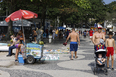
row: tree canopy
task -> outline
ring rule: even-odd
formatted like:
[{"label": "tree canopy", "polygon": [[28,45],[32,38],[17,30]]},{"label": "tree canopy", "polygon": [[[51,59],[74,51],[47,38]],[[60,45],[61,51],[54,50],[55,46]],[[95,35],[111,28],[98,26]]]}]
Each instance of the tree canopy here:
[{"label": "tree canopy", "polygon": [[[65,21],[64,20],[67,22],[72,22],[70,23],[78,22],[82,20],[86,20],[86,18],[95,18],[97,20],[103,21],[105,15],[106,9],[104,5],[104,2],[101,0],[23,0],[25,1],[17,0],[2,0],[4,1],[0,3],[0,4],[2,8],[2,10],[0,10],[0,14],[2,15],[6,14],[6,8],[9,12],[9,14],[17,10],[21,9],[25,9],[38,13],[40,19],[45,19],[46,17],[50,19],[54,19],[58,16],[60,16],[60,19],[64,18],[65,19],[61,21]],[[113,9],[115,9],[114,7]],[[10,9],[11,8],[13,9]],[[76,20],[73,20],[74,19]]]},{"label": "tree canopy", "polygon": [[116,22],[116,1],[115,1],[111,3],[107,5],[106,4],[107,9],[106,18],[105,16],[106,20],[114,22]]},{"label": "tree canopy", "polygon": [[23,9],[32,11],[38,14],[38,18],[41,19],[41,26],[44,26],[45,24],[45,18],[50,19],[54,21],[57,17],[58,16],[60,17],[60,21],[63,23],[69,24],[68,23],[74,24],[83,23],[87,23],[90,18],[94,18],[96,23],[99,22],[103,22],[105,19],[107,13],[113,13],[113,11],[116,11],[116,5],[115,7],[116,3],[114,2],[110,3],[112,4],[107,5],[106,6],[104,2],[102,1],[104,0],[22,0],[24,1],[20,0],[2,0],[4,1],[0,2],[0,8],[1,6],[0,14],[1,16],[6,14],[6,10],[8,11],[8,15],[15,11],[20,10],[18,9]]}]

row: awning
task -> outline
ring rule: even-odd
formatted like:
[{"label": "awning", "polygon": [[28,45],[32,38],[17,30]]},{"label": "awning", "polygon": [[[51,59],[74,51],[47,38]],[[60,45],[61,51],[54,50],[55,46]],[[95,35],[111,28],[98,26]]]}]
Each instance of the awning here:
[{"label": "awning", "polygon": [[68,27],[65,29],[72,30],[72,28]]},{"label": "awning", "polygon": [[61,26],[62,27],[58,27],[58,29],[67,29],[65,28]]},{"label": "awning", "polygon": [[112,28],[112,25],[108,25],[107,28]]},{"label": "awning", "polygon": [[[23,27],[24,26],[32,26],[30,25],[34,23],[31,22],[26,20],[23,20]],[[22,23],[19,19],[19,21],[13,21],[13,26],[21,26],[22,24]],[[1,21],[0,24],[0,26],[8,26],[8,23],[5,21]]]}]

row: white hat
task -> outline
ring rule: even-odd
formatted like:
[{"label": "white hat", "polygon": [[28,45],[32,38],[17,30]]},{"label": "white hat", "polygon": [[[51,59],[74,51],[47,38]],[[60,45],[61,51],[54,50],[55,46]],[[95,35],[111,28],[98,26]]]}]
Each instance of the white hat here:
[{"label": "white hat", "polygon": [[102,25],[98,24],[98,28],[103,28]]}]

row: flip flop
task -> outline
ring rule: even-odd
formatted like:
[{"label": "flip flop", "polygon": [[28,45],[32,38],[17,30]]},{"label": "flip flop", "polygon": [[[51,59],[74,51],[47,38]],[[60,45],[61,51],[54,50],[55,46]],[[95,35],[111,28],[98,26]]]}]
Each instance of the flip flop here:
[{"label": "flip flop", "polygon": [[18,62],[17,58],[15,61],[16,62]]},{"label": "flip flop", "polygon": [[72,60],[74,59],[69,59]]},{"label": "flip flop", "polygon": [[74,57],[77,58],[78,58],[78,56]]},{"label": "flip flop", "polygon": [[109,69],[109,67],[106,68]]},{"label": "flip flop", "polygon": [[111,70],[114,70],[114,68],[111,68]]}]

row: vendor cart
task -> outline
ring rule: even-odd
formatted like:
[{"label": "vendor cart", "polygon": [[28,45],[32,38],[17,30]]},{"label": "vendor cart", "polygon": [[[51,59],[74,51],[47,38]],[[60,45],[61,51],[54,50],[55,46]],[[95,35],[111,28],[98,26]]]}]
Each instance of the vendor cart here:
[{"label": "vendor cart", "polygon": [[32,64],[35,63],[35,62],[38,58],[40,61],[43,56],[43,45],[35,44],[31,43],[27,43],[26,48],[26,63]]}]

